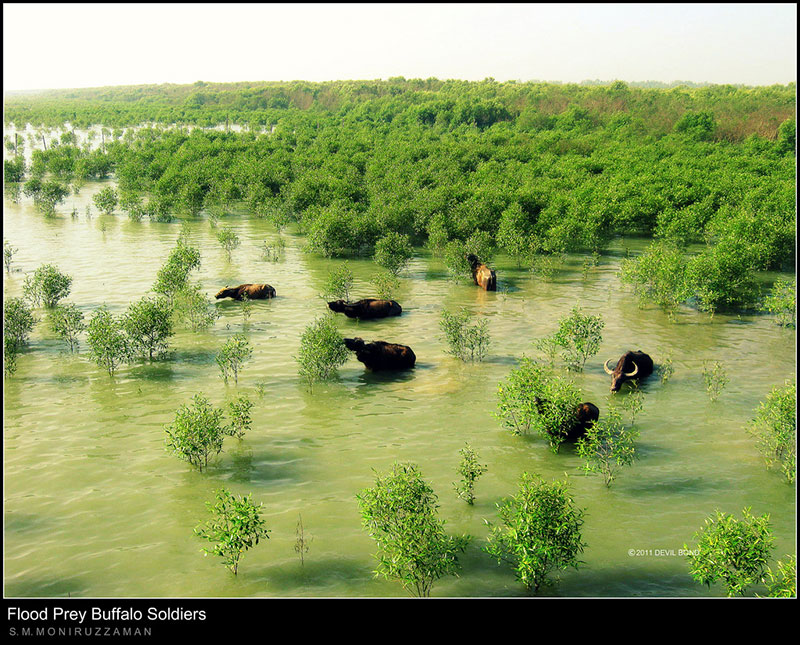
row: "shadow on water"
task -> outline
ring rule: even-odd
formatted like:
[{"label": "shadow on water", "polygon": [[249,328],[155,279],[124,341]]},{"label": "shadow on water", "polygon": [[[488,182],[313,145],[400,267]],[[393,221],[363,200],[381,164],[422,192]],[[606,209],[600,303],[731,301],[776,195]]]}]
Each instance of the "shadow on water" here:
[{"label": "shadow on water", "polygon": [[6,580],[4,589],[6,597],[79,597],[92,586],[77,579],[53,579],[33,578],[35,579],[11,580]]},{"label": "shadow on water", "polygon": [[304,565],[300,565],[299,557],[295,566],[276,565],[259,568],[243,569],[238,575],[252,582],[268,581],[269,590],[280,593],[287,592],[294,594],[296,589],[304,589],[311,594],[314,587],[325,587],[335,584],[338,588],[344,583],[350,583],[364,589],[367,583],[374,578],[373,570],[369,567],[355,561],[339,558],[329,558],[320,560],[307,555]]},{"label": "shadow on water", "polygon": [[623,493],[636,495],[645,494],[667,495],[680,494],[684,495],[701,493],[713,490],[728,490],[733,486],[733,482],[727,481],[712,481],[706,478],[698,477],[674,476],[663,476],[656,480],[634,482],[623,482],[621,478],[619,489]]},{"label": "shadow on water", "polygon": [[4,525],[5,531],[22,533],[40,531],[48,531],[52,530],[53,523],[51,519],[41,515],[26,513],[10,512],[5,514],[4,519]]},{"label": "shadow on water", "polygon": [[302,476],[297,466],[298,458],[290,455],[288,451],[255,452],[244,444],[245,439],[242,444],[227,450],[227,459],[224,455],[215,465],[213,473],[221,479],[235,482],[259,485],[284,484],[288,481],[302,481]]}]

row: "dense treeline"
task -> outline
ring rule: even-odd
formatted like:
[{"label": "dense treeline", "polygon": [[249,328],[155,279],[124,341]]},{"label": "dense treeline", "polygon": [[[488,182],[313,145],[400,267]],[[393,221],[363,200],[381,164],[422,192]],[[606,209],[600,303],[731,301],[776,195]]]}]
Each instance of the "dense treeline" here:
[{"label": "dense treeline", "polygon": [[395,77],[384,81],[209,83],[199,81],[192,85],[121,86],[74,90],[54,90],[33,95],[7,96],[5,100],[5,122],[9,123],[58,126],[67,121],[79,129],[96,123],[118,128],[147,122],[192,124],[209,126],[227,122],[258,127],[276,123],[291,110],[333,113],[340,117],[352,113],[355,118],[389,124],[402,115],[414,117],[424,124],[457,125],[465,121],[485,128],[498,120],[520,120],[530,127],[545,128],[553,124],[553,118],[574,107],[597,125],[606,125],[623,113],[644,133],[658,135],[669,133],[686,112],[710,112],[717,124],[714,138],[737,141],[754,134],[774,140],[779,124],[795,115],[796,84],[755,87],[724,85],[693,87],[686,85],[664,89],[634,87],[618,80],[607,85],[561,84],[534,82],[497,82],[490,78],[480,82]]},{"label": "dense treeline", "polygon": [[[113,132],[98,150],[72,143],[69,131],[47,149],[34,151],[25,194],[33,194],[46,173],[66,182],[116,173],[121,207],[133,217],[196,216],[204,212],[216,217],[236,209],[272,219],[279,228],[294,221],[308,237],[308,249],[330,257],[372,253],[378,240],[392,231],[439,252],[457,240],[460,247],[483,251],[493,246],[528,264],[541,254],[601,250],[615,235],[652,235],[655,244],[622,277],[645,292],[668,290],[657,304],[694,302],[705,310],[752,306],[758,295],[757,271],[792,268],[795,254],[795,87],[634,89],[620,82],[595,87],[508,83],[394,79],[386,82],[275,83],[252,87],[211,85],[110,88],[59,93],[7,104],[7,122],[125,125],[148,122],[150,126]],[[240,132],[153,125],[172,122],[211,125],[234,122],[260,126]]]}]

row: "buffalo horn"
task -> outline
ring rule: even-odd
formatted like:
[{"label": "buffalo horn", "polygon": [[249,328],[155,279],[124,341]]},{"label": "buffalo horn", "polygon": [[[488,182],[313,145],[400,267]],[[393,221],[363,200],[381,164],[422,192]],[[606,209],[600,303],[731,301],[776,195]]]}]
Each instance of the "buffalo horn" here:
[{"label": "buffalo horn", "polygon": [[604,368],[607,373],[609,374],[613,374],[613,371],[608,367],[608,363],[614,359],[608,359],[604,364]]},{"label": "buffalo horn", "polygon": [[630,377],[631,377],[635,376],[638,372],[638,367],[635,362],[631,361],[634,367],[634,369],[631,373],[626,373],[625,376]]}]

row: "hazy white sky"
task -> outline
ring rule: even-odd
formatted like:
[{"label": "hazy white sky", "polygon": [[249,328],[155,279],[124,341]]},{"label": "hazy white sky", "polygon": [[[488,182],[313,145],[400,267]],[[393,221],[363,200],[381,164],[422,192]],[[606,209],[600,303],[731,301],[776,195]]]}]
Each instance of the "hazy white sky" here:
[{"label": "hazy white sky", "polygon": [[796,80],[796,38],[797,8],[795,4],[471,4],[345,4],[158,4],[4,3],[3,8],[4,88],[8,90],[87,87],[135,84],[239,81],[376,79],[394,77],[480,80],[484,78],[576,82],[588,79],[636,81],[687,81],[754,85],[783,84]]}]

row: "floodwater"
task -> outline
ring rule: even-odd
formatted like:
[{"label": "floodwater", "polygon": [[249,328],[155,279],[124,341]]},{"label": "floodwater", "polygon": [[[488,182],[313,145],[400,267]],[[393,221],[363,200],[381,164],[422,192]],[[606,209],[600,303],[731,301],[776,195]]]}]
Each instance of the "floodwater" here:
[{"label": "floodwater", "polygon": [[[134,597],[405,597],[401,584],[374,577],[376,545],[362,528],[355,495],[398,461],[414,461],[437,495],[448,532],[472,535],[459,575],[437,581],[432,596],[485,597],[526,595],[510,569],[485,554],[487,521],[497,521],[496,504],[516,492],[521,472],[537,473],[549,481],[568,478],[576,504],[585,510],[583,565],[563,573],[540,594],[568,597],[687,596],[725,595],[721,587],[707,588],[691,580],[683,550],[713,511],[769,513],[776,541],[772,565],[795,550],[795,491],[777,472],[768,471],[745,427],[766,395],[796,373],[795,334],[766,316],[713,316],[684,308],[672,323],[659,309],[641,309],[616,277],[624,246],[617,242],[585,276],[580,256],[571,256],[547,281],[501,257],[496,260],[499,292],[485,293],[470,283],[449,281],[442,264],[421,249],[401,279],[402,317],[365,322],[336,318],[342,334],[409,344],[419,359],[414,371],[392,375],[369,374],[353,356],[340,370],[339,380],[307,390],[298,378],[295,358],[303,328],[327,310],[320,293],[327,274],[342,263],[305,254],[303,237],[285,232],[286,249],[282,262],[263,261],[259,246],[278,237],[265,221],[234,215],[223,218],[243,242],[228,261],[205,217],[189,221],[190,242],[201,249],[202,267],[194,274],[210,297],[223,285],[266,281],[278,291],[274,301],[253,301],[252,317],[244,321],[240,302],[218,301],[219,320],[208,332],[178,331],[167,359],[123,366],[113,377],[87,359],[85,337],[74,355],[49,331],[43,312],[15,373],[4,383],[5,595],[11,596]],[[497,387],[522,355],[537,356],[532,340],[550,334],[575,304],[605,320],[601,350],[575,378],[585,397],[603,410],[626,393],[611,395],[603,361],[639,348],[659,359],[671,354],[675,373],[665,384],[655,375],[643,383],[644,407],[637,417],[639,458],[607,488],[599,476],[584,474],[574,447],[564,447],[557,455],[537,436],[513,436],[495,417]],[[57,217],[43,218],[26,199],[4,205],[4,238],[19,249],[4,283],[5,296],[21,295],[24,277],[43,263],[54,263],[74,278],[69,298],[87,315],[104,303],[117,315],[147,293],[178,235],[181,223],[130,222],[123,214],[85,216],[93,194],[111,182],[91,182],[61,205]],[[198,392],[219,406],[243,392],[255,402],[252,428],[243,440],[227,437],[222,455],[204,472],[197,472],[166,450],[164,426]],[[260,502],[271,536],[243,555],[237,577],[201,549],[206,545],[192,530],[209,517],[205,505],[222,486]],[[438,325],[440,311],[464,306],[488,320],[491,348],[485,361],[468,365],[446,354]],[[214,355],[229,336],[243,330],[255,352],[235,384],[222,381]],[[469,443],[489,470],[476,482],[474,507],[457,498],[453,488],[464,443]],[[731,379],[716,402],[709,401],[702,377],[703,360],[720,360]],[[369,280],[378,270],[369,258],[348,261],[356,277],[355,298],[371,296]],[[309,549],[302,564],[295,550],[297,522],[301,516]],[[645,241],[624,241],[635,252]]]}]

